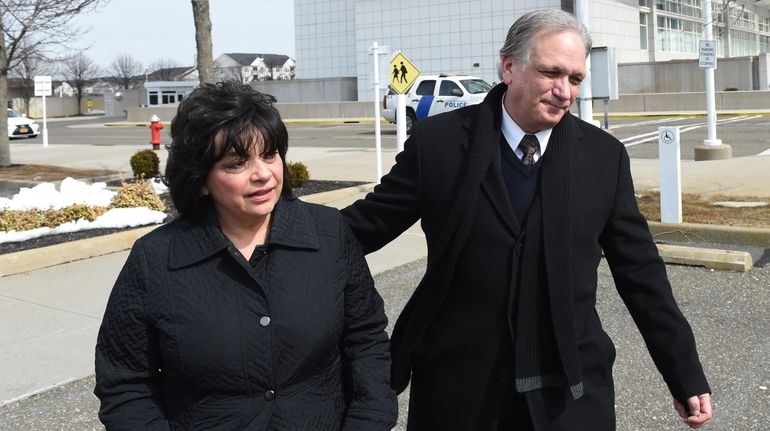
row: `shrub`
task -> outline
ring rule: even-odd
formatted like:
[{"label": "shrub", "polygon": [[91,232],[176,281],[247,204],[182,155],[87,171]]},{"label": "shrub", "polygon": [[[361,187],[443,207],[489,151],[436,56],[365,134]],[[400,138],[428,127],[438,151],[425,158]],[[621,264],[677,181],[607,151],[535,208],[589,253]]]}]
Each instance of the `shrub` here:
[{"label": "shrub", "polygon": [[7,210],[3,211],[0,211],[0,231],[25,231],[41,227],[46,225],[45,212],[36,210]]},{"label": "shrub", "polygon": [[83,204],[75,204],[56,210],[50,209],[44,213],[45,221],[45,226],[53,228],[65,223],[81,219],[84,219],[88,221],[93,221],[108,210],[106,207],[90,206]]},{"label": "shrub", "polygon": [[122,208],[145,207],[158,211],[165,211],[165,206],[152,187],[147,181],[141,181],[134,183],[124,183],[113,198],[110,205],[115,208]]},{"label": "shrub", "polygon": [[147,149],[138,151],[130,157],[130,164],[135,178],[151,178],[157,176],[159,173],[159,167],[160,163],[159,158],[153,150]]},{"label": "shrub", "polygon": [[310,177],[309,172],[307,168],[303,163],[299,162],[289,162],[287,165],[289,173],[289,178],[292,188],[301,187]]}]

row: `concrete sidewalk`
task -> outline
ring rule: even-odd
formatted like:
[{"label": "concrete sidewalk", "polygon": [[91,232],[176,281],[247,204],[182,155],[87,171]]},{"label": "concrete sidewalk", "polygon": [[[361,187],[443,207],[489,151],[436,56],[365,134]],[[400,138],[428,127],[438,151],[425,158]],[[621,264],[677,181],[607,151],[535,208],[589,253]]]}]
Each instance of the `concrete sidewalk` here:
[{"label": "concrete sidewalk", "polygon": [[[61,245],[57,252],[72,262],[36,270],[34,264],[24,272],[2,277],[0,286],[0,343],[3,347],[0,353],[0,405],[93,373],[93,347],[105,304],[113,283],[127,255],[127,251],[110,250],[109,254],[77,261],[76,244]],[[770,157],[757,156],[717,161],[682,163],[683,193],[723,193],[738,196],[770,196]],[[24,144],[11,144],[15,162],[62,165],[75,167],[109,169],[130,173],[128,161],[131,154],[146,146],[50,146],[46,148]],[[305,163],[314,179],[375,182],[375,150],[342,148],[297,148],[290,148],[288,159]],[[403,235],[383,249],[367,257],[373,273],[377,274],[424,257],[427,252],[420,226],[413,226]],[[658,188],[657,160],[632,160],[632,172],[638,190]],[[373,187],[372,185],[308,197],[304,199],[342,208],[362,196]],[[37,250],[28,253],[16,261],[50,263],[54,252]],[[395,151],[387,150],[382,153],[383,172],[387,173],[395,158]],[[131,243],[131,239],[112,237],[102,241],[108,245]],[[165,163],[166,152],[162,149],[158,154]],[[0,260],[13,258],[0,256]]]}]

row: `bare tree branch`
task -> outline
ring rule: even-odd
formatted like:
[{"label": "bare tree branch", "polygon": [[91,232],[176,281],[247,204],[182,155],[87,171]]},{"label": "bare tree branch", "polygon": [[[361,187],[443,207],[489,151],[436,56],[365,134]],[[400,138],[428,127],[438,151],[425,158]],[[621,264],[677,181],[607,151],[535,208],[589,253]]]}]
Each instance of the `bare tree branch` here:
[{"label": "bare tree branch", "polygon": [[82,98],[87,85],[97,76],[99,69],[97,65],[88,57],[82,53],[79,53],[64,61],[62,73],[66,81],[74,90],[78,106],[78,114],[82,114],[81,105]]},{"label": "bare tree branch", "polygon": [[174,80],[174,70],[177,66],[177,64],[174,60],[169,58],[159,59],[150,64],[149,70],[152,76],[151,80],[162,81],[170,81]]},{"label": "bare tree branch", "polygon": [[143,70],[143,67],[141,63],[131,56],[126,54],[121,54],[116,57],[109,66],[107,70],[111,80],[112,81],[121,88],[126,89],[133,88],[142,80],[139,76]]},{"label": "bare tree branch", "polygon": [[51,65],[39,56],[27,55],[22,58],[15,68],[9,70],[9,77],[15,81],[15,87],[19,90],[23,103],[22,112],[29,116],[30,101],[34,95],[34,78],[38,75],[47,75],[51,74],[52,69]]},{"label": "bare tree branch", "polygon": [[[102,4],[106,4],[109,0],[0,0],[0,101],[6,106],[8,97],[8,74],[10,69],[15,69],[30,56],[44,60],[51,57],[53,50],[69,47],[69,43],[83,32],[72,25],[72,20],[79,14],[93,9]],[[9,166],[11,162],[9,141],[6,133],[1,133],[0,138],[0,167]],[[4,130],[7,124],[7,114],[5,110],[0,109],[0,130]]]}]

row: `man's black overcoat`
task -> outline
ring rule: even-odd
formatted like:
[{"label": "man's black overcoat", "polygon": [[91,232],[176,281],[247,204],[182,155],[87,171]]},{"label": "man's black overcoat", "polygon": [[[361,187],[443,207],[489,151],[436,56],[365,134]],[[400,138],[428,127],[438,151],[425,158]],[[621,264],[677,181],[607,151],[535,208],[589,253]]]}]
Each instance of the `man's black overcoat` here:
[{"label": "man's black overcoat", "polygon": [[[421,429],[430,424],[433,429],[483,429],[484,416],[494,409],[499,385],[514,385],[504,373],[510,369],[505,345],[512,313],[510,298],[493,292],[511,292],[522,228],[513,211],[501,171],[501,104],[505,85],[495,87],[483,103],[436,116],[416,125],[396,163],[371,194],[342,211],[367,253],[383,247],[419,219],[428,245],[428,262],[425,276],[398,319],[392,338],[392,385],[400,393],[411,379],[410,429]],[[710,391],[695,349],[694,334],[675,303],[662,260],[636,204],[626,148],[611,135],[568,114],[554,127],[541,167],[542,228],[546,279],[567,297],[568,311],[552,311],[566,316],[573,333],[562,335],[576,346],[584,394],[575,401],[566,387],[532,391],[526,395],[539,428],[551,430],[614,429],[614,392],[611,372],[616,352],[595,311],[598,266],[604,252],[613,274],[617,289],[640,330],[652,356],[673,395],[680,399]],[[546,160],[560,154],[557,162]]]}]

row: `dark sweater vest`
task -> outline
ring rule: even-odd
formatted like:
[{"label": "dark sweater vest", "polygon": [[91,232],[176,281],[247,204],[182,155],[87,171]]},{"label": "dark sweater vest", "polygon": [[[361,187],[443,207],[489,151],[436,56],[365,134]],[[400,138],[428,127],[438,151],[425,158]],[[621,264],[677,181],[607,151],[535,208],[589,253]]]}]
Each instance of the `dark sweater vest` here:
[{"label": "dark sweater vest", "polygon": [[531,168],[524,165],[504,138],[502,138],[501,145],[502,173],[514,212],[520,223],[523,225],[530,206],[537,190],[538,178],[542,158],[537,161]]}]

